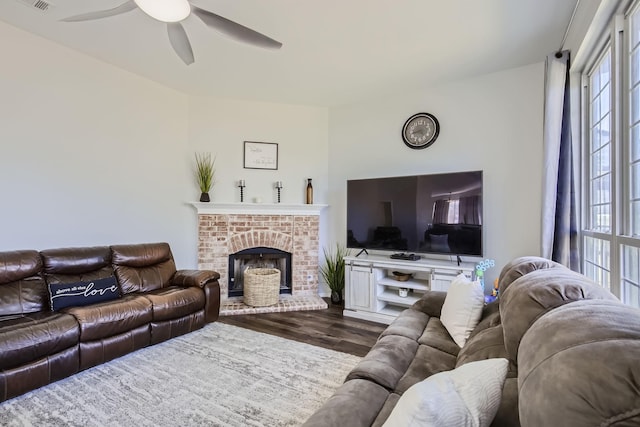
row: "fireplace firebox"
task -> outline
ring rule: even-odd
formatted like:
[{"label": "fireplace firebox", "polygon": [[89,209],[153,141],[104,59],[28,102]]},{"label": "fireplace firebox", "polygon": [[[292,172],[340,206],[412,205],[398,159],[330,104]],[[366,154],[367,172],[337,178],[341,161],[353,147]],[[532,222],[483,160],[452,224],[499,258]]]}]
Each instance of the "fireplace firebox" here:
[{"label": "fireplace firebox", "polygon": [[291,253],[274,248],[262,247],[256,247],[243,250],[229,255],[229,265],[228,263],[229,278],[228,297],[243,296],[244,280],[244,271],[249,268],[274,268],[281,271],[280,294],[292,294],[292,280]]}]

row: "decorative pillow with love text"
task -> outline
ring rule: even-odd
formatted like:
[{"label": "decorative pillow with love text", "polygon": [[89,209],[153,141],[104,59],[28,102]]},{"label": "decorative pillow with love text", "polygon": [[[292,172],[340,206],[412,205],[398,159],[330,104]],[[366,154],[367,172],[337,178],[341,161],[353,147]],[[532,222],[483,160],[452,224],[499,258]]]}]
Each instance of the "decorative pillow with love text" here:
[{"label": "decorative pillow with love text", "polygon": [[52,310],[56,311],[66,307],[76,306],[83,306],[91,304],[120,298],[121,294],[115,276],[111,276],[106,278],[83,282],[79,282],[64,284],[48,284],[48,288]]}]

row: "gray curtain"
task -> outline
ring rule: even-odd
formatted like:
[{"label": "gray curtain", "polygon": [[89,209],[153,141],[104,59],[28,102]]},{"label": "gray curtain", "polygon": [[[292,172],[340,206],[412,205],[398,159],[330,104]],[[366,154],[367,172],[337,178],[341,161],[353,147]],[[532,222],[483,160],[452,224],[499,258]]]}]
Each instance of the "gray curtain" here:
[{"label": "gray curtain", "polygon": [[[478,225],[482,224],[481,211],[481,201],[480,196],[469,196],[467,197],[461,197],[456,200],[439,200],[435,201],[432,223],[437,224],[442,224],[453,223],[471,225]],[[458,217],[458,221],[449,221],[449,215]],[[456,211],[451,212],[452,209]]]},{"label": "gray curtain", "polygon": [[542,255],[576,271],[580,270],[578,243],[577,202],[577,173],[579,169],[574,160],[574,149],[571,131],[569,52],[565,51],[547,56],[545,79],[544,144],[544,172],[542,218]]}]

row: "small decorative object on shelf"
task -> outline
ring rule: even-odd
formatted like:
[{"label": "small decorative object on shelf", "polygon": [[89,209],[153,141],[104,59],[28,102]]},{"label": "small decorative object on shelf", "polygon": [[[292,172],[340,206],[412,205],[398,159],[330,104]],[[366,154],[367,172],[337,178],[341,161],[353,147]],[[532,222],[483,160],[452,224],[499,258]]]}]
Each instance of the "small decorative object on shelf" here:
[{"label": "small decorative object on shelf", "polygon": [[392,273],[395,280],[400,281],[406,281],[410,279],[410,278],[414,275],[410,273],[406,273],[397,271],[393,271]]},{"label": "small decorative object on shelf", "polygon": [[493,287],[491,295],[489,295],[485,296],[485,303],[490,303],[498,299],[499,293],[499,280],[497,277],[494,281]]},{"label": "small decorative object on shelf", "polygon": [[406,288],[399,288],[398,290],[400,298],[401,297],[403,297],[403,298],[408,296],[408,289]]},{"label": "small decorative object on shelf", "polygon": [[306,204],[313,204],[313,192],[312,179],[308,177],[307,181],[306,192]]},{"label": "small decorative object on shelf", "polygon": [[282,181],[276,181],[275,186],[275,187],[277,190],[277,203],[280,203],[281,201],[281,190],[283,187]]},{"label": "small decorative object on shelf", "polygon": [[240,202],[244,202],[244,195],[245,181],[244,179],[240,179],[238,182],[238,186],[240,189]]},{"label": "small decorative object on shelf", "polygon": [[215,172],[215,156],[213,159],[210,153],[195,153],[195,177],[201,192],[200,202],[210,202],[210,197],[209,192],[215,182],[214,176]]},{"label": "small decorative object on shelf", "polygon": [[495,266],[495,260],[491,259],[486,259],[476,265],[474,273],[477,281],[478,280],[483,291],[485,290],[484,281],[484,272],[489,269]]}]

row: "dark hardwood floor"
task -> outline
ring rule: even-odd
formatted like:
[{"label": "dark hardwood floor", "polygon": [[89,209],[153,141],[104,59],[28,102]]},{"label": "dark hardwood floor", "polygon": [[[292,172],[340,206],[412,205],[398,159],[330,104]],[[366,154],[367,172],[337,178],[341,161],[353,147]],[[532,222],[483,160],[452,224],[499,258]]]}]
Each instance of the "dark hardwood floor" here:
[{"label": "dark hardwood floor", "polygon": [[332,306],[329,302],[329,309],[323,310],[303,311],[247,315],[222,316],[218,318],[220,322],[278,336],[289,339],[359,356],[364,356],[376,341],[380,333],[385,329],[386,325],[342,316],[342,306]]}]

